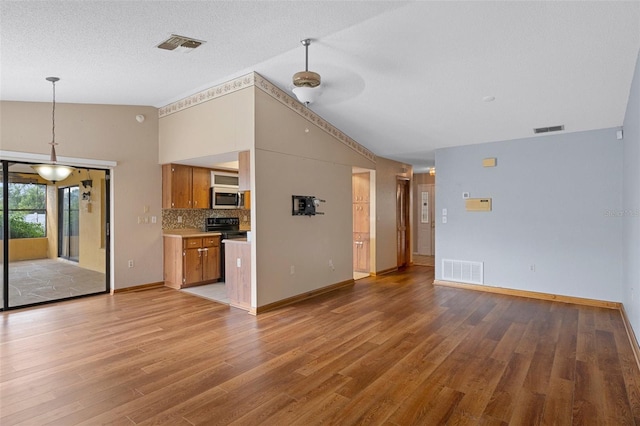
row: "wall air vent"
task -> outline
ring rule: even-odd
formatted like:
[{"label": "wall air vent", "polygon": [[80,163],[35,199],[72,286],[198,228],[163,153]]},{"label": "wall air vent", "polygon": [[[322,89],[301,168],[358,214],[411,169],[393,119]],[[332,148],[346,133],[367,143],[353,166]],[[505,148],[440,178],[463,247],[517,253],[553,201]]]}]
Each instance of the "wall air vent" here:
[{"label": "wall air vent", "polygon": [[559,125],[557,126],[543,127],[539,128],[535,128],[533,129],[535,134],[546,133],[551,132],[555,132],[564,130],[564,125]]},{"label": "wall air vent", "polygon": [[483,262],[462,261],[460,260],[442,259],[442,279],[446,281],[451,281],[474,284],[483,284]]},{"label": "wall air vent", "polygon": [[173,51],[174,50],[186,52],[189,52],[206,42],[188,37],[172,34],[172,36],[166,40],[157,45],[158,48],[161,49]]}]

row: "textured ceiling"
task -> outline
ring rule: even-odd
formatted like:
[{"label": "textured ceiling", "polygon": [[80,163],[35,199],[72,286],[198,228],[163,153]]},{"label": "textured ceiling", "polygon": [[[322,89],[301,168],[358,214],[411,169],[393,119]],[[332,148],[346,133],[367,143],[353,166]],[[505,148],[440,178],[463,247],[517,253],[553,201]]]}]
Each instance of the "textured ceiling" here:
[{"label": "textured ceiling", "polygon": [[[436,148],[516,138],[533,137],[532,128],[564,124],[567,132],[620,126],[623,121],[633,70],[640,46],[640,2],[374,2],[370,1],[288,2],[158,1],[1,1],[0,6],[0,99],[50,102],[51,88],[45,77],[52,75],[62,78],[56,87],[58,102],[161,106],[253,70],[288,91],[292,74],[304,68],[304,49],[298,41],[303,38],[315,39],[309,49],[309,69],[322,74],[323,94],[310,108],[378,155],[423,167],[433,164],[433,153]],[[192,53],[167,52],[154,47],[173,33],[207,41]],[[483,96],[495,96],[494,102],[483,102]]]}]

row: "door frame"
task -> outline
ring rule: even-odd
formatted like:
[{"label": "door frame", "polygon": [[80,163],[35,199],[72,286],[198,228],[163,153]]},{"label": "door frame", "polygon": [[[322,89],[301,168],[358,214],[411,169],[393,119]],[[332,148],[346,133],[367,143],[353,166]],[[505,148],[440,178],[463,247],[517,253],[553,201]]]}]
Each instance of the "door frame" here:
[{"label": "door frame", "polygon": [[396,184],[396,228],[397,266],[399,270],[410,265],[411,261],[411,224],[410,220],[411,216],[411,179],[397,175]]},{"label": "door frame", "polygon": [[[104,238],[105,264],[105,286],[104,290],[97,292],[44,301],[16,306],[9,306],[9,270],[10,266],[9,257],[9,238],[4,238],[1,256],[0,269],[3,278],[0,284],[0,311],[6,311],[59,302],[59,301],[87,297],[100,294],[107,294],[111,292],[111,282],[113,263],[111,245],[111,219],[112,215],[111,206],[112,197],[111,180],[112,167],[115,167],[116,163],[96,160],[83,160],[72,165],[79,169],[99,170],[105,172],[103,194],[105,207],[102,220],[104,228],[101,232]],[[9,220],[7,212],[9,200],[9,166],[16,163],[29,165],[42,162],[39,155],[4,151],[0,150],[0,172],[2,179],[3,202],[0,208],[5,212],[3,216],[4,232],[8,234],[9,226]],[[80,164],[87,164],[86,166]]]}]

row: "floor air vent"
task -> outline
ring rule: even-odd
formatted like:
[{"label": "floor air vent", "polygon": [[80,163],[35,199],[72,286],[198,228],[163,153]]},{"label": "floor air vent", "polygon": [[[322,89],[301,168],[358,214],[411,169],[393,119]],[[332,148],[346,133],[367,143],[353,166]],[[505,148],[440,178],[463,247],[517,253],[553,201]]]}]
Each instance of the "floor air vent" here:
[{"label": "floor air vent", "polygon": [[446,259],[442,259],[442,279],[448,281],[453,281],[474,284],[483,284],[483,262],[477,262],[465,261]]}]

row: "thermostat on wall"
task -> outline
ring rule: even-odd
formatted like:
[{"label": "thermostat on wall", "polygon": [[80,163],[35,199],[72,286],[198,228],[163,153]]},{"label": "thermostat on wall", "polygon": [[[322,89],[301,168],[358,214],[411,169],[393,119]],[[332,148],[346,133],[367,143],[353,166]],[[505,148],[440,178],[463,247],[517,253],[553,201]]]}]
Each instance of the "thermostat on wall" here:
[{"label": "thermostat on wall", "polygon": [[466,211],[492,211],[492,198],[474,198],[472,199],[466,199]]},{"label": "thermostat on wall", "polygon": [[468,192],[463,192],[462,194],[462,198],[464,199],[468,199],[470,197],[470,193]]}]

